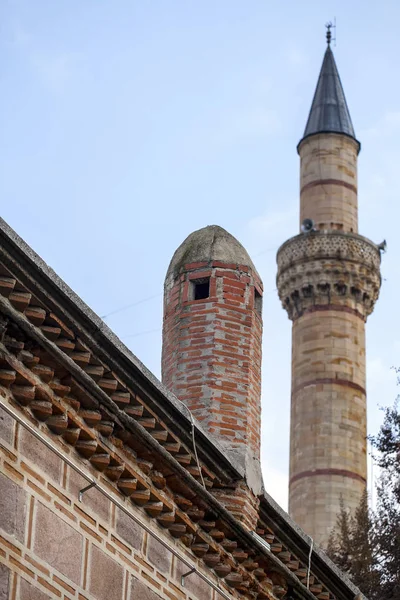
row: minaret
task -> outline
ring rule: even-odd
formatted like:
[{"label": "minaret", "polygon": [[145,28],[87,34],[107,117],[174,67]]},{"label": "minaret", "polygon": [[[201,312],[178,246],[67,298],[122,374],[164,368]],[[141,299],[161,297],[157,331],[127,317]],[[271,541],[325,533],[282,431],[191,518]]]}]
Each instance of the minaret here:
[{"label": "minaret", "polygon": [[355,510],[366,484],[366,406],[365,323],[378,297],[380,286],[380,251],[376,244],[358,234],[357,159],[361,144],[357,141],[330,44],[330,32],[328,27],[328,43],[304,135],[297,147],[300,158],[300,233],[283,244],[277,254],[277,286],[281,302],[292,322],[292,375],[290,453],[289,512],[294,520],[319,544],[326,545],[331,531],[335,524],[342,495],[346,509]]},{"label": "minaret", "polygon": [[222,228],[214,225],[203,228],[190,234],[179,247],[173,256],[166,275],[164,289],[164,312],[162,358],[162,381],[186,406],[207,432],[218,441],[226,454],[239,466],[245,481],[232,483],[231,490],[212,491],[249,529],[256,529],[258,501],[262,486],[260,459],[261,366],[262,321],[261,315],[262,282],[247,252],[235,238]]}]

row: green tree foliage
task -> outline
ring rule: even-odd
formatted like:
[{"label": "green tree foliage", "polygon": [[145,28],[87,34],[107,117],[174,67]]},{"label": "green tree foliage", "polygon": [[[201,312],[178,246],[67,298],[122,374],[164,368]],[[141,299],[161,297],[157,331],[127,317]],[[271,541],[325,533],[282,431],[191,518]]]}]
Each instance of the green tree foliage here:
[{"label": "green tree foliage", "polygon": [[351,570],[352,550],[352,526],[350,513],[345,507],[343,499],[341,496],[340,503],[340,511],[337,518],[337,523],[336,527],[332,532],[328,543],[327,554],[335,563],[340,569],[349,574]]},{"label": "green tree foliage", "polygon": [[372,512],[368,506],[368,496],[366,490],[361,499],[360,504],[354,515],[350,515],[342,500],[336,527],[330,537],[327,552],[337,566],[347,573],[357,587],[371,600],[400,600],[400,414],[397,402],[394,407],[385,410],[383,423],[377,436],[370,439],[376,452],[375,461],[382,471],[377,485],[376,509]]},{"label": "green tree foliage", "polygon": [[375,532],[373,516],[368,506],[368,495],[365,489],[359,505],[353,516],[346,509],[342,499],[336,527],[330,537],[327,553],[339,568],[348,574],[356,586],[371,600],[381,600],[379,593],[381,576],[375,550]]},{"label": "green tree foliage", "polygon": [[380,586],[380,573],[375,549],[376,545],[376,529],[374,521],[374,517],[368,507],[368,497],[366,489],[361,499],[360,504],[355,513],[352,523],[352,533],[353,555],[351,566],[353,580],[356,586],[363,590],[367,597],[374,598],[379,597],[376,593]]},{"label": "green tree foliage", "polygon": [[376,551],[381,571],[381,583],[382,597],[386,600],[400,600],[400,414],[397,402],[394,407],[386,410],[383,423],[377,436],[371,440],[378,453],[376,461],[382,471],[377,488],[377,506],[375,512],[376,544]]}]

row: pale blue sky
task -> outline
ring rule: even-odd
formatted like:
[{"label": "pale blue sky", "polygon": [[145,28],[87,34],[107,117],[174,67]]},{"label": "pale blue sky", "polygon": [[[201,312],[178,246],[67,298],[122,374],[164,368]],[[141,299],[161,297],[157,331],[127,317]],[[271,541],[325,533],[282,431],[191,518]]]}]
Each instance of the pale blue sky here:
[{"label": "pale blue sky", "polygon": [[285,506],[287,478],[290,374],[290,323],[280,306],[275,289],[275,249],[297,230],[299,163],[295,148],[303,132],[325,48],[324,23],[337,16],[337,46],[333,48],[358,139],[363,143],[359,163],[360,232],[378,242],[387,237],[389,248],[383,260],[384,285],[378,305],[367,326],[369,430],[376,431],[381,418],[376,405],[392,403],[397,392],[392,365],[399,365],[400,337],[398,307],[400,294],[399,267],[400,114],[399,39],[400,4],[396,1],[367,2],[363,1],[174,0],[0,0],[0,171],[1,215],[100,316],[146,298],[154,298],[107,318],[108,324],[158,377],[160,370],[163,278],[173,251],[190,232],[208,224],[218,224],[229,230],[248,248],[264,281],[263,460],[266,488]]}]

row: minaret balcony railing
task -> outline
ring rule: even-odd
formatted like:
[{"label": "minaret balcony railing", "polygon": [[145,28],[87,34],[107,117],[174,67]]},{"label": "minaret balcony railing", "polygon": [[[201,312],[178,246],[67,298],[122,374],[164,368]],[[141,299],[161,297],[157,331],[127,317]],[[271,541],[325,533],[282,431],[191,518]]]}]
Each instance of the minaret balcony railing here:
[{"label": "minaret balcony railing", "polygon": [[378,296],[381,283],[380,268],[381,257],[378,246],[366,238],[357,234],[332,231],[314,231],[293,236],[279,248],[277,255],[278,272],[277,277],[277,286],[280,299],[291,320],[295,319],[310,308],[327,305],[344,306],[356,311],[365,319],[372,311]]}]

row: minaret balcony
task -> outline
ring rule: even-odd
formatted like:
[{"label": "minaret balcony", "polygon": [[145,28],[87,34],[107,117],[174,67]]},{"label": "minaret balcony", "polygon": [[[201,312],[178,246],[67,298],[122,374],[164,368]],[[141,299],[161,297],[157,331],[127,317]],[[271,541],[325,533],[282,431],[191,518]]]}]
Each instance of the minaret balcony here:
[{"label": "minaret balcony", "polygon": [[277,278],[277,286],[280,299],[290,319],[294,320],[312,307],[343,306],[355,311],[365,320],[373,310],[376,301],[378,297],[381,283],[380,269],[381,257],[378,246],[366,238],[357,234],[326,230],[299,234],[291,238],[280,247],[277,254],[278,273]]}]

